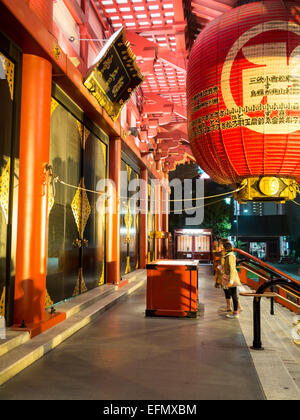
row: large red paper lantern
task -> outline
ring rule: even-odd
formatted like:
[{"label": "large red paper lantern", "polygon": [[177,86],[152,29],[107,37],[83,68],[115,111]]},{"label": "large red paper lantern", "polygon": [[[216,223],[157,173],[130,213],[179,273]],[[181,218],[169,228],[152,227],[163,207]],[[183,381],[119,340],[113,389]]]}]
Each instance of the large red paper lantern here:
[{"label": "large red paper lantern", "polygon": [[300,6],[298,1],[267,0],[258,1],[235,8],[207,25],[195,41],[189,59],[187,75],[188,123],[189,137],[194,156],[203,170],[219,183],[225,184],[246,185],[238,197],[239,201],[258,200],[284,201],[296,197],[297,184],[300,180]]}]

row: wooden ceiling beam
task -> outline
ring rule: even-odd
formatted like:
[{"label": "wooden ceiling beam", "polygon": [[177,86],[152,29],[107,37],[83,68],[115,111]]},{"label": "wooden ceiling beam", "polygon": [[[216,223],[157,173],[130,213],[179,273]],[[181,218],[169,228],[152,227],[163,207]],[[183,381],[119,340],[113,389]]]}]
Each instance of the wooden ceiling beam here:
[{"label": "wooden ceiling beam", "polygon": [[197,0],[193,0],[191,4],[192,8],[194,8],[200,13],[208,18],[212,18],[214,19],[222,15],[223,13],[223,12],[213,9],[206,7],[198,3]]},{"label": "wooden ceiling beam", "polygon": [[199,6],[206,7],[210,9],[224,13],[232,9],[232,6],[225,4],[215,0],[194,0],[192,1],[196,4],[199,4]]}]

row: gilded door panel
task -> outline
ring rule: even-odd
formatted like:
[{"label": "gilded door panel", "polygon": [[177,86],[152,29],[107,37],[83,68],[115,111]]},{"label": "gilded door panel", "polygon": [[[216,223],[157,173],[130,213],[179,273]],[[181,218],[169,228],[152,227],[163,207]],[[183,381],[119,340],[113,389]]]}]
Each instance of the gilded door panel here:
[{"label": "gilded door panel", "polygon": [[[81,287],[80,269],[80,248],[74,246],[74,241],[80,237],[80,221],[81,209],[80,190],[57,183],[55,185],[55,196],[53,199],[53,194],[49,194],[48,246],[47,275],[47,281],[46,285],[50,300],[55,303],[64,299],[71,297],[79,292]],[[79,187],[81,185],[81,138],[82,132],[80,124],[67,110],[53,99],[52,106],[50,140],[50,163],[53,167],[53,173],[66,183]]]},{"label": "gilded door panel", "polygon": [[129,222],[128,199],[128,175],[127,166],[123,160],[121,162],[121,186],[120,197],[121,195],[120,202],[121,202],[120,211],[121,215],[120,216],[120,272],[121,276],[130,271],[127,267],[130,267],[128,259],[128,248],[129,242],[128,231],[127,227]]},{"label": "gilded door panel", "polygon": [[0,144],[0,316],[6,316],[5,299],[7,284],[7,269],[9,261],[7,259],[7,244],[8,238],[7,233],[7,228],[9,221],[10,180],[11,161],[12,139],[13,106],[14,98],[14,64],[4,55],[0,51],[0,131],[1,135]]},{"label": "gilded door panel", "polygon": [[[83,212],[88,211],[88,216],[87,221],[83,231],[83,276],[85,284],[88,290],[93,288],[105,282],[105,266],[104,262],[105,240],[105,200],[92,192],[86,192],[86,198],[89,203],[89,208],[83,205]],[[84,128],[84,164],[83,168],[84,178],[84,182],[86,189],[92,190],[96,190],[98,182],[106,178],[106,146],[94,135]]]}]

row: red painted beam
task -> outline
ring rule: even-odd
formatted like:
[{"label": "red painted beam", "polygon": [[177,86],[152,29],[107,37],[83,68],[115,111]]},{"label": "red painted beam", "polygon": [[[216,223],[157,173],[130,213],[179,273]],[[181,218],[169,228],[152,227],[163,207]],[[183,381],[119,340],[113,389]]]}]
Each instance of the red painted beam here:
[{"label": "red painted beam", "polygon": [[179,105],[175,104],[174,104],[173,108],[173,112],[177,115],[181,116],[182,118],[187,119],[187,113],[186,108],[185,108]]},{"label": "red painted beam", "polygon": [[143,107],[143,113],[146,114],[157,114],[155,113],[169,114],[172,112],[173,108],[173,104],[163,104],[163,100],[161,103],[149,104],[145,104]]},{"label": "red painted beam", "polygon": [[183,56],[177,56],[172,52],[168,50],[161,47],[159,47],[158,50],[158,59],[162,61],[170,66],[183,73],[186,74],[186,63]]},{"label": "red painted beam", "polygon": [[90,0],[91,3],[96,14],[98,18],[105,30],[108,30],[108,26],[104,19],[102,17],[96,5],[94,0]]},{"label": "red painted beam", "polygon": [[[225,4],[219,1],[211,0],[192,0],[196,3],[202,6],[224,13],[232,9],[232,7],[231,5]],[[232,4],[233,6],[234,0],[232,2]]]},{"label": "red painted beam", "polygon": [[152,42],[132,31],[126,30],[126,39],[130,42],[131,46],[132,49],[137,58],[142,58],[148,60],[153,60],[156,58],[158,46],[156,43]]},{"label": "red painted beam", "polygon": [[208,21],[211,21],[215,19],[215,18],[204,13],[200,13],[197,9],[197,8],[194,7],[193,9],[193,13],[198,17]]},{"label": "red painted beam", "polygon": [[210,18],[216,18],[222,15],[224,13],[221,11],[217,10],[207,7],[203,6],[201,3],[196,0],[193,0],[191,4],[191,6],[196,8],[200,13],[206,15]]},{"label": "red painted beam", "polygon": [[83,23],[85,23],[86,19],[85,14],[79,5],[76,1],[77,0],[63,0],[64,3],[68,9],[73,18],[76,22],[79,25]]},{"label": "red painted beam", "polygon": [[148,40],[143,36],[137,34],[137,33],[127,30],[126,33],[126,39],[130,42],[133,51],[137,58],[142,58],[146,60],[158,58],[159,59],[170,66],[184,73],[186,72],[186,64],[182,55],[178,56],[167,49],[161,47],[157,44]]}]

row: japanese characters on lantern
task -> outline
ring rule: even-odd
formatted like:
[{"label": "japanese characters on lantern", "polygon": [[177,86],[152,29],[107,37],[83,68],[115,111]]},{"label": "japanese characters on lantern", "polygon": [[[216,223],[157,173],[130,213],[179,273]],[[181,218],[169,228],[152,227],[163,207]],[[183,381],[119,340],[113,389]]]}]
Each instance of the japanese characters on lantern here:
[{"label": "japanese characters on lantern", "polygon": [[[219,183],[245,185],[242,201],[272,197],[279,201],[294,198],[300,177],[300,27],[294,12],[296,1],[287,1],[273,0],[253,3],[236,8],[210,23],[197,38],[190,55],[187,76],[188,122],[189,137],[195,157],[202,169]],[[278,188],[274,194],[274,178],[279,183]]]}]

